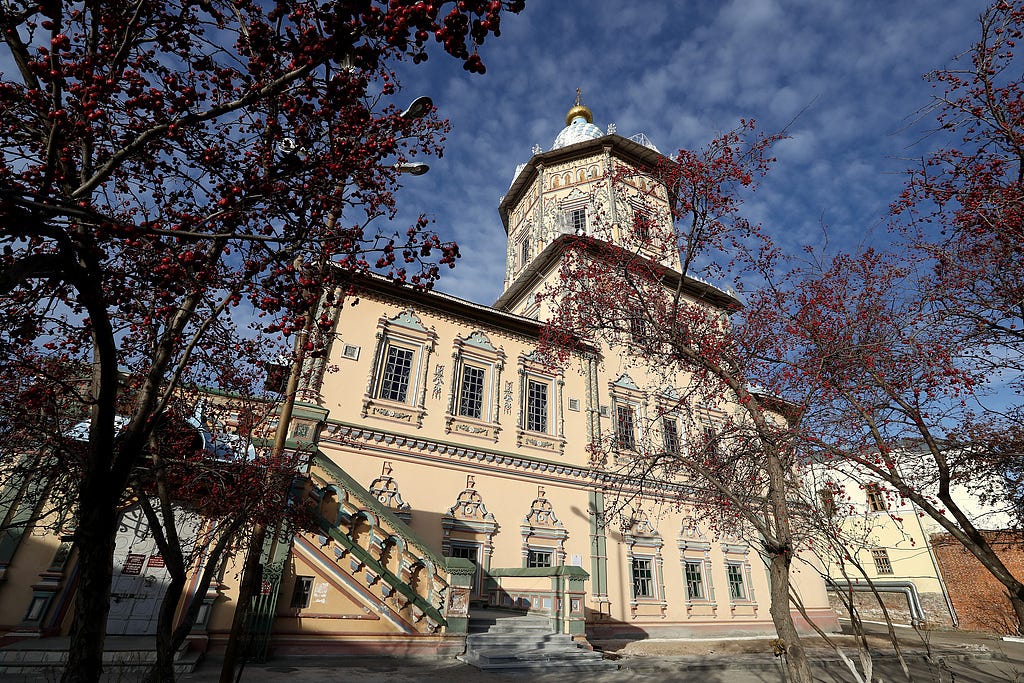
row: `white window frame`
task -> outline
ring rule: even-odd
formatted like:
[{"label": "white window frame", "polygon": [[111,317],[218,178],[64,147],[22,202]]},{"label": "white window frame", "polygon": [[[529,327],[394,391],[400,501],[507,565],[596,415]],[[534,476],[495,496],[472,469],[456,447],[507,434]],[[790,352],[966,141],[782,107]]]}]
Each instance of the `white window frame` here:
[{"label": "white window frame", "polygon": [[[556,549],[549,547],[529,547],[527,551],[526,564],[526,568],[550,568],[556,566]],[[546,564],[538,563],[540,557],[547,556]]]},{"label": "white window frame", "polygon": [[638,436],[637,431],[637,407],[634,403],[627,401],[615,401],[615,431],[616,445],[620,450],[633,451],[637,449]]},{"label": "white window frame", "polygon": [[[704,561],[695,559],[684,559],[683,564],[683,577],[687,600],[693,602],[703,602],[708,600],[707,584],[704,574]],[[699,594],[695,595],[691,593],[691,576],[689,570],[696,567],[695,581],[699,587]]]},{"label": "white window frame", "polygon": [[[409,345],[388,341],[385,345],[375,394],[376,398],[397,403],[408,404],[415,395],[417,363],[420,349]],[[386,387],[389,380],[388,369],[393,352],[397,355],[399,353],[407,354],[409,361],[404,374],[403,396],[397,398],[392,395],[385,395]]]},{"label": "white window frame", "polygon": [[[425,405],[428,368],[437,337],[435,332],[426,328],[418,316],[411,310],[407,309],[390,318],[382,317],[378,320],[377,342],[371,366],[371,371],[363,402],[362,417],[372,417],[421,426],[426,412]],[[385,373],[392,350],[411,352],[405,397],[397,401],[394,394],[385,395]]]},{"label": "white window frame", "polygon": [[[564,453],[565,444],[564,431],[564,408],[563,404],[564,384],[563,371],[559,368],[552,368],[539,364],[532,355],[524,355],[519,358],[519,413],[517,425],[517,446],[528,446],[550,451],[556,450],[560,454]],[[543,430],[537,429],[538,425],[530,419],[531,406],[530,391],[531,383],[545,387],[546,399]]]},{"label": "white window frame", "polygon": [[[473,437],[497,441],[500,428],[499,390],[505,359],[503,350],[494,346],[484,332],[477,330],[463,337],[456,338],[452,355],[452,372],[446,417],[446,433],[456,432]],[[464,395],[468,368],[482,373],[480,385],[480,414],[464,414]]]},{"label": "white window frame", "polygon": [[[749,591],[746,584],[745,569],[744,564],[740,562],[727,562],[725,566],[726,568],[726,581],[729,597],[731,602],[744,602],[749,600]],[[738,586],[739,590],[739,596],[734,589]],[[738,577],[738,581],[733,580]]]},{"label": "white window frame", "polygon": [[888,576],[894,574],[894,570],[892,564],[887,548],[873,548],[871,552],[875,568],[876,574]]},{"label": "white window frame", "polygon": [[[666,414],[661,417],[662,437],[662,445],[665,452],[671,455],[683,455],[683,447],[682,432],[680,428],[680,421],[676,415],[672,414]],[[668,425],[671,425],[674,432],[674,449],[670,447],[670,437]]]},{"label": "white window frame", "polygon": [[[646,555],[634,555],[631,559],[630,567],[632,586],[632,593],[633,599],[638,601],[649,600],[658,600],[658,594],[657,584],[655,578],[655,557]],[[638,577],[638,565],[641,563],[646,563],[646,570],[647,576],[642,578]],[[646,593],[637,589],[643,581],[647,588]]]}]

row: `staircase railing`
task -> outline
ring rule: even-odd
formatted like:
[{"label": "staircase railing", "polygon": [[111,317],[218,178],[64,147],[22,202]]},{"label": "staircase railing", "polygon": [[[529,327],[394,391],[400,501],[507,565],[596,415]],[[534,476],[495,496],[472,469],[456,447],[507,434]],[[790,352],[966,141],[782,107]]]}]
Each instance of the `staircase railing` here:
[{"label": "staircase railing", "polygon": [[[336,560],[350,555],[353,565],[349,574],[368,587],[379,586],[382,600],[422,632],[433,633],[444,627],[449,635],[466,633],[468,621],[468,597],[475,567],[469,560],[442,557],[432,550],[396,515],[329,458],[318,452],[313,459],[310,473],[315,485],[313,495],[321,501],[320,527],[323,544],[334,543]],[[326,496],[333,488],[339,495],[337,511],[326,510],[334,519],[324,515]],[[401,543],[393,542],[393,537],[401,538]]]},{"label": "staircase railing", "polygon": [[554,632],[581,635],[585,633],[585,594],[584,583],[589,577],[588,571],[576,566],[560,566],[536,568],[490,568],[485,577],[485,590],[490,606],[512,608],[547,615]]}]

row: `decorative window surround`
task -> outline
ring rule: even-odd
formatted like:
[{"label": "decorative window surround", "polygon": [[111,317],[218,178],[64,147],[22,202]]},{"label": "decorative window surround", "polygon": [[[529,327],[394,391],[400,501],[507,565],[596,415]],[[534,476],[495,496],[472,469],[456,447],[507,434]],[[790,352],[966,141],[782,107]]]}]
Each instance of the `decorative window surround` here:
[{"label": "decorative window surround", "polygon": [[701,565],[704,590],[704,596],[699,599],[692,599],[687,591],[685,603],[688,617],[699,616],[708,616],[707,611],[713,616],[717,616],[717,605],[712,577],[712,564],[710,553],[712,544],[693,518],[685,520],[678,539],[678,545],[682,565],[684,569],[683,581],[685,586],[685,567],[687,562],[697,562]]},{"label": "decorative window surround", "polygon": [[[611,396],[610,418],[613,422],[612,426],[616,453],[616,460],[621,462],[632,460],[644,437],[643,431],[639,428],[645,417],[647,405],[646,395],[625,372],[613,382],[608,383]],[[632,431],[631,435],[619,433],[624,426]],[[627,422],[623,418],[624,414],[631,418]]]},{"label": "decorative window surround", "polygon": [[[445,417],[445,433],[455,433],[497,442],[501,429],[500,421],[501,409],[500,391],[502,374],[506,358],[504,350],[494,347],[488,337],[481,331],[474,331],[466,337],[456,339],[452,356],[452,378],[447,411]],[[466,366],[483,370],[480,400],[480,418],[462,414],[463,385],[466,380],[465,371]]]},{"label": "decorative window surround", "polygon": [[[418,428],[422,426],[425,411],[425,401],[427,389],[427,374],[430,358],[437,340],[436,332],[427,329],[417,315],[410,310],[406,310],[391,318],[381,317],[378,321],[377,341],[372,364],[372,370],[363,401],[362,417],[373,417],[403,424],[415,424]],[[392,348],[399,350],[397,355],[405,357],[404,351],[412,351],[408,376],[408,385],[404,400],[392,400],[383,397],[385,367],[388,362],[389,352]],[[389,385],[389,389],[394,390],[393,385]]]},{"label": "decorative window surround", "polygon": [[637,510],[624,520],[623,537],[627,550],[627,565],[633,571],[635,559],[651,561],[654,595],[637,597],[634,590],[630,594],[630,611],[633,618],[639,617],[638,611],[645,605],[654,606],[660,609],[661,616],[665,619],[667,612],[667,604],[663,572],[663,560],[661,551],[664,544],[660,535],[650,522],[646,513],[642,510]]},{"label": "decorative window surround", "polygon": [[530,510],[523,519],[521,523],[523,567],[529,567],[531,551],[551,552],[553,561],[552,566],[563,566],[566,560],[565,541],[568,537],[568,532],[555,514],[551,503],[547,500],[544,487],[538,487],[537,498],[532,502]]},{"label": "decorative window surround", "polygon": [[561,213],[560,223],[562,223],[561,232],[567,234],[586,235],[592,233],[591,222],[596,213],[592,197],[583,192],[579,188],[575,188],[571,193],[560,202],[558,207]]},{"label": "decorative window surround", "polygon": [[756,616],[758,608],[752,580],[751,564],[749,558],[750,546],[738,535],[723,532],[721,536],[721,550],[724,557],[726,566],[733,565],[740,568],[745,590],[743,598],[734,598],[730,591],[729,600],[731,614],[735,617]]},{"label": "decorative window surround", "polygon": [[392,464],[386,460],[383,465],[381,475],[370,484],[369,491],[376,499],[391,510],[399,519],[408,524],[411,519],[411,507],[409,503],[404,501],[398,489],[398,485],[392,476]]},{"label": "decorative window surround", "polygon": [[[534,354],[530,353],[519,357],[519,384],[520,408],[517,429],[517,446],[531,448],[550,452],[555,451],[560,455],[564,454],[566,442],[564,435],[564,417],[562,396],[564,389],[564,371],[560,368],[554,369],[540,363]],[[526,428],[531,425],[536,426],[537,416],[528,414],[531,405],[529,392],[531,382],[546,387],[546,396],[544,400],[544,418],[543,430]]]},{"label": "decorative window surround", "polygon": [[481,575],[490,569],[493,550],[493,537],[499,527],[492,513],[488,512],[481,496],[475,489],[475,478],[468,474],[466,488],[459,494],[455,503],[441,519],[442,531],[442,555],[452,557],[452,546],[476,545],[480,547],[481,555],[478,566],[479,570],[474,580],[474,595],[480,595]]}]

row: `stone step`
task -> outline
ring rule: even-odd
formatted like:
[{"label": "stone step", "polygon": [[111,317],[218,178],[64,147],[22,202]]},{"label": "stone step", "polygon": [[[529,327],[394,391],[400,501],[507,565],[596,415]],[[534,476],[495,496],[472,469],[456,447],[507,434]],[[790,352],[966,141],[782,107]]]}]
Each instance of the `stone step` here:
[{"label": "stone step", "polygon": [[486,647],[528,647],[546,645],[554,647],[575,647],[572,637],[567,634],[554,634],[550,633],[540,634],[509,632],[471,633],[467,638],[467,644],[475,648]]},{"label": "stone step", "polygon": [[615,664],[602,658],[598,653],[577,648],[573,650],[543,651],[531,650],[519,652],[509,650],[474,652],[459,657],[460,660],[482,670],[495,671],[505,671],[546,670],[555,669],[563,671],[584,670],[603,670],[615,668]]},{"label": "stone step", "polygon": [[552,626],[548,623],[531,626],[515,626],[500,624],[487,627],[469,627],[469,634],[495,633],[512,634],[527,634],[542,635],[552,633]]},{"label": "stone step", "polygon": [[465,654],[459,657],[460,660],[482,670],[495,671],[542,671],[546,670],[571,671],[600,670],[616,668],[614,663],[604,659],[600,653],[580,648],[570,635],[553,633],[550,619],[546,616],[496,610],[475,611],[470,618],[470,633],[467,637]]}]

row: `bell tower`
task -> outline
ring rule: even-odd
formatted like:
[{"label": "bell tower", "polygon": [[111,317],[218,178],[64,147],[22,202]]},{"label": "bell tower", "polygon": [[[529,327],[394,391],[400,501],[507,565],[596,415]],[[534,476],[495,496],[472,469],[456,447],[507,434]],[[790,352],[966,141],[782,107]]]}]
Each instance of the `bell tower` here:
[{"label": "bell tower", "polygon": [[494,307],[530,317],[544,317],[535,302],[535,294],[557,274],[559,259],[570,236],[582,236],[609,242],[678,271],[680,258],[671,237],[672,223],[667,188],[656,179],[656,168],[669,162],[642,133],[626,138],[617,134],[613,123],[605,133],[593,123],[593,113],[582,101],[581,91],[577,89],[575,102],[566,114],[565,125],[547,151],[534,147],[532,159],[517,168],[510,189],[498,205],[507,237],[506,267],[504,291]]}]

